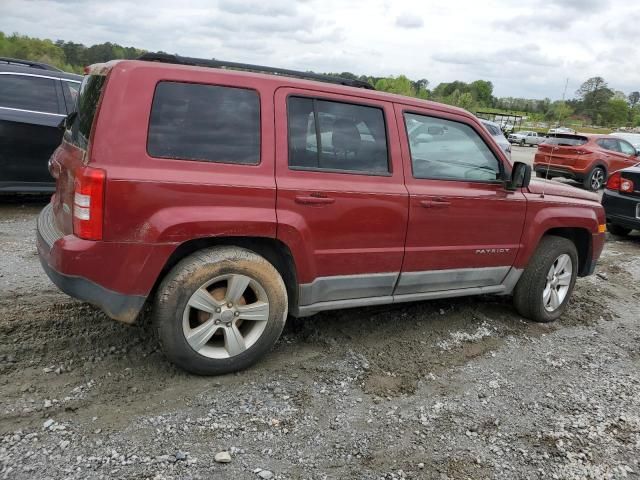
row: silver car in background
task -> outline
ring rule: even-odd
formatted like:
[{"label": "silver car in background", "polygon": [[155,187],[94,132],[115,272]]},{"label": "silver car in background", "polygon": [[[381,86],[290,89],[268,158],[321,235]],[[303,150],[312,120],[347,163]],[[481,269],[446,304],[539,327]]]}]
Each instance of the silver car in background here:
[{"label": "silver car in background", "polygon": [[485,126],[496,142],[505,152],[508,158],[511,159],[511,144],[504,135],[500,127],[497,123],[487,120],[479,118],[483,125]]},{"label": "silver car in background", "polygon": [[640,151],[640,133],[622,132],[614,132],[610,135],[621,138],[632,144],[634,148],[638,151]]}]

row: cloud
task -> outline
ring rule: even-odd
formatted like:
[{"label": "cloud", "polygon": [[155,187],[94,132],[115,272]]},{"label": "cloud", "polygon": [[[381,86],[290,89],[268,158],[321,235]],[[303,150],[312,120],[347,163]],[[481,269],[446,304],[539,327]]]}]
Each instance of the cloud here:
[{"label": "cloud", "polygon": [[395,23],[397,27],[412,29],[416,28],[420,28],[424,26],[423,18],[407,13],[403,13],[397,17]]}]

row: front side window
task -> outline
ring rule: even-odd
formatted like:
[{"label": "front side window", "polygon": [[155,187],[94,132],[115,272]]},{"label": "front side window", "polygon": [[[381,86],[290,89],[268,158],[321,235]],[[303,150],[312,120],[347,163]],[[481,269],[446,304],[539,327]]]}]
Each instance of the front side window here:
[{"label": "front side window", "polygon": [[404,117],[411,155],[413,174],[414,178],[425,179],[457,180],[468,181],[495,181],[501,178],[501,174],[499,161],[477,133],[468,125],[458,122],[416,114],[405,113]]},{"label": "front side window", "polygon": [[618,140],[620,147],[621,152],[626,155],[636,155],[636,151],[634,147],[630,144],[623,140]]},{"label": "front side window", "polygon": [[383,111],[379,108],[300,97],[290,97],[287,101],[289,133],[289,164],[291,168],[377,174],[384,174],[389,172],[386,131]]},{"label": "front side window", "polygon": [[164,81],[158,84],[155,92],[152,106],[147,145],[149,154],[154,157],[238,164],[258,164],[260,160],[260,106],[259,97],[256,91],[242,88]]},{"label": "front side window", "polygon": [[8,74],[4,74],[0,76],[0,107],[12,108],[47,113],[59,114],[58,99],[55,84],[55,80],[51,79],[34,76]]}]

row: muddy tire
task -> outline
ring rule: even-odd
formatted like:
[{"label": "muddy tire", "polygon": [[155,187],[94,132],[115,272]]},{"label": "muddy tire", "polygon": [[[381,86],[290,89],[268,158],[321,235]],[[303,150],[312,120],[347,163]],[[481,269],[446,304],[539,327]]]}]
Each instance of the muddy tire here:
[{"label": "muddy tire", "polygon": [[575,285],[578,267],[578,257],[576,248],[573,242],[565,238],[548,235],[542,239],[535,253],[517,284],[514,291],[514,302],[516,310],[524,317],[537,322],[552,322],[561,316],[565,310]]},{"label": "muddy tire", "polygon": [[585,178],[583,181],[583,187],[587,190],[595,192],[599,191],[605,185],[607,178],[606,172],[603,167],[595,166],[591,171]]},{"label": "muddy tire", "polygon": [[617,225],[612,223],[608,223],[607,226],[607,231],[611,233],[612,235],[617,236],[627,236],[632,230],[628,228]]},{"label": "muddy tire", "polygon": [[248,367],[269,351],[277,341],[284,327],[288,310],[288,300],[285,285],[278,271],[265,259],[248,249],[226,246],[206,249],[195,253],[179,262],[162,281],[156,295],[153,309],[154,323],[159,341],[167,358],[182,369],[198,375],[218,375],[237,371]]}]

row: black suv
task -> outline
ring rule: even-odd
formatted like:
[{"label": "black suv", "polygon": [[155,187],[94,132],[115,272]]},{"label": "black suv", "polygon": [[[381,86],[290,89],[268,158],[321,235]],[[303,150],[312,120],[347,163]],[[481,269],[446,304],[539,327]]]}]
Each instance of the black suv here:
[{"label": "black suv", "polygon": [[65,116],[75,109],[75,101],[83,76],[63,72],[52,66],[36,62],[0,57],[0,192],[49,192],[54,190],[55,184],[48,170],[47,161],[57,146],[61,143],[62,131],[58,126]]}]

